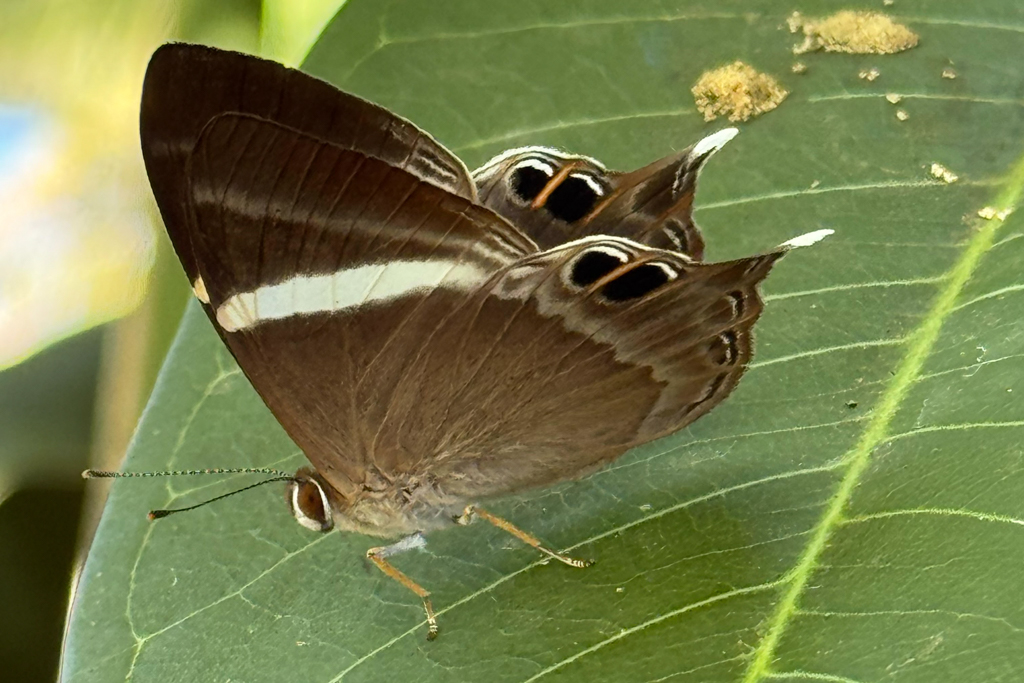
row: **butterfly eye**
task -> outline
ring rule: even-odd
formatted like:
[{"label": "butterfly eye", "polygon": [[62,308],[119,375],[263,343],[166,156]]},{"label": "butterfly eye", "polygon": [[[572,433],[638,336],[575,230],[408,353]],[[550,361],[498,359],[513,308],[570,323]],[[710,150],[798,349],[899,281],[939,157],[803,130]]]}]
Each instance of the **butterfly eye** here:
[{"label": "butterfly eye", "polygon": [[524,202],[531,202],[544,188],[554,173],[554,167],[541,159],[527,159],[522,161],[513,168],[509,176],[509,185],[515,195]]},{"label": "butterfly eye", "polygon": [[289,482],[286,491],[293,516],[304,527],[311,530],[325,532],[330,530],[333,526],[333,520],[326,492],[321,484],[315,478],[304,476],[297,476],[293,481]]},{"label": "butterfly eye", "polygon": [[628,255],[620,250],[609,247],[595,247],[582,253],[571,266],[570,279],[573,284],[581,288],[586,287],[604,277],[628,261]]},{"label": "butterfly eye", "polygon": [[573,173],[554,189],[544,206],[554,217],[569,223],[573,223],[589,214],[605,191],[600,182],[590,174],[580,173]]},{"label": "butterfly eye", "polygon": [[678,277],[678,273],[666,264],[658,262],[649,262],[633,268],[607,283],[602,289],[603,296],[609,301],[618,302],[626,301],[642,297],[648,294]]}]

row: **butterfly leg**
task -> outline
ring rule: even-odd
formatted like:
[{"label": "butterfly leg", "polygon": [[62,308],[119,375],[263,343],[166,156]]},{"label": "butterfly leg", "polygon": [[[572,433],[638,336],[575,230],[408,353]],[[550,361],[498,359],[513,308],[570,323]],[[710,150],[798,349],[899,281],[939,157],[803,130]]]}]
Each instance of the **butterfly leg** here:
[{"label": "butterfly leg", "polygon": [[429,592],[391,564],[387,559],[388,557],[413,548],[423,547],[426,543],[422,533],[416,533],[388,546],[370,548],[367,552],[367,557],[385,574],[398,582],[421,598],[426,614],[428,626],[427,640],[434,640],[438,634],[438,627],[435,613],[431,604]]},{"label": "butterfly leg", "polygon": [[463,515],[456,521],[461,524],[467,524],[475,517],[479,517],[518,538],[524,542],[550,557],[570,566],[578,568],[585,568],[592,565],[594,561],[576,559],[554,551],[544,546],[539,539],[515,526],[509,522],[478,507],[471,505],[466,507]]}]

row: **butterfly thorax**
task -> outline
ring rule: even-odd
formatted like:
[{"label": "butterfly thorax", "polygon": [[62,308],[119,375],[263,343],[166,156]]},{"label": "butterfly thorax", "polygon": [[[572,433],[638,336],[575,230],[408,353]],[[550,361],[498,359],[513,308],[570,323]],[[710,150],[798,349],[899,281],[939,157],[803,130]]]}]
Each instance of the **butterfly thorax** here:
[{"label": "butterfly thorax", "polygon": [[403,474],[388,476],[374,469],[368,472],[363,483],[344,496],[331,486],[327,487],[334,523],[340,529],[373,536],[388,537],[406,536],[421,531],[430,531],[452,525],[464,506],[464,501],[442,490],[432,478],[416,474]]}]

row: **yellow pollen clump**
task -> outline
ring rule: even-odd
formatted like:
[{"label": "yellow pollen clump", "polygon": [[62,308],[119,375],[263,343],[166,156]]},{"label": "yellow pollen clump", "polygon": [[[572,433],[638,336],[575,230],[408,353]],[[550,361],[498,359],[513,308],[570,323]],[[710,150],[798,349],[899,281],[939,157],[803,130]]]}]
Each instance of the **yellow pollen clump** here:
[{"label": "yellow pollen clump", "polygon": [[760,72],[741,61],[737,61],[732,64],[709,71],[701,75],[691,90],[694,96],[697,107],[707,121],[715,120],[719,115],[727,116],[730,121],[744,121],[774,109],[782,102],[789,93],[771,76]]},{"label": "yellow pollen clump", "polygon": [[845,10],[821,19],[807,19],[795,11],[788,21],[790,32],[802,31],[805,37],[804,42],[793,49],[794,53],[800,54],[821,49],[827,52],[866,54],[893,54],[915,47],[919,41],[919,36],[909,28],[894,21],[886,15],[878,12]]}]

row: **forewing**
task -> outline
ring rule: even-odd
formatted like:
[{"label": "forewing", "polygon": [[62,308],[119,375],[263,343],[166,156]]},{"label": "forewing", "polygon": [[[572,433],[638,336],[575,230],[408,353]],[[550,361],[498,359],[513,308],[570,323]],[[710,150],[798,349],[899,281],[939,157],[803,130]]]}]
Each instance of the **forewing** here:
[{"label": "forewing", "polygon": [[188,195],[197,273],[205,284],[212,319],[239,364],[280,422],[317,468],[341,493],[351,493],[374,463],[373,434],[398,377],[372,371],[386,354],[388,368],[397,369],[469,293],[489,282],[504,267],[537,249],[526,237],[487,210],[382,161],[252,116],[229,114],[216,117],[202,132],[188,163]]},{"label": "forewing", "polygon": [[152,57],[144,80],[140,124],[143,155],[154,194],[174,246],[191,281],[195,281],[196,269],[186,212],[185,165],[203,127],[217,115],[230,112],[245,113],[272,121],[334,144],[386,162],[466,199],[475,200],[475,188],[463,163],[447,149],[410,122],[374,104],[341,91],[326,82],[280,64],[248,55],[199,45],[169,44],[160,47]]}]

